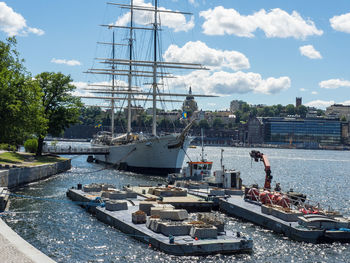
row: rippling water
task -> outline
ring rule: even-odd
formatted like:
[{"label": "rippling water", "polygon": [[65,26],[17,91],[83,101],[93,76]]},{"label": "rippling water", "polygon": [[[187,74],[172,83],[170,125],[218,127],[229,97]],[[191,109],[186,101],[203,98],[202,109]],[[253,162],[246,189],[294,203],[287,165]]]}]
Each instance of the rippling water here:
[{"label": "rippling water", "polygon": [[[350,262],[350,244],[308,244],[294,241],[252,224],[238,220],[234,218],[226,217],[227,228],[242,232],[254,239],[254,252],[250,254],[226,255],[219,255],[204,257],[182,257],[170,256],[158,251],[148,248],[147,244],[141,243],[97,220],[83,209],[69,201],[65,195],[67,189],[79,183],[106,182],[122,186],[128,184],[150,184],[155,185],[165,181],[160,177],[147,177],[106,169],[102,165],[86,163],[86,156],[72,156],[72,170],[38,183],[34,183],[15,192],[17,194],[35,196],[63,201],[55,202],[35,199],[11,198],[11,212],[4,218],[9,225],[26,240],[58,262],[233,262]],[[288,191],[291,187],[296,191],[305,193],[312,199],[319,201],[321,205],[343,211],[345,215],[350,216],[350,152],[277,149],[257,149],[267,154],[270,160],[273,178],[273,182],[280,182],[283,189]],[[263,184],[265,175],[262,163],[251,162],[249,155],[251,149],[243,148],[224,148],[224,164],[226,168],[234,168],[240,170],[243,183],[248,185],[254,183]],[[214,160],[214,169],[218,169],[220,165],[220,148],[216,147],[206,147],[207,160]],[[200,148],[188,150],[189,157],[195,160],[199,157]]]}]

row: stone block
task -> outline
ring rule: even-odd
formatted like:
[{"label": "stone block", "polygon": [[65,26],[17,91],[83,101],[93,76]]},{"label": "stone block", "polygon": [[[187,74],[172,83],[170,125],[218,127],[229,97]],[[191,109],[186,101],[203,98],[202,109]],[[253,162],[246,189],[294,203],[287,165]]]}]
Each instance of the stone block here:
[{"label": "stone block", "polygon": [[114,200],[122,200],[127,198],[126,192],[122,191],[113,191],[109,193],[109,199]]},{"label": "stone block", "polygon": [[146,227],[147,227],[153,231],[157,233],[160,233],[161,229],[161,225],[159,224],[160,220],[159,218],[147,218],[146,223]]},{"label": "stone block", "polygon": [[190,229],[191,229],[191,225],[182,223],[183,222],[179,222],[176,224],[173,223],[175,222],[159,222],[160,227],[160,231],[163,235],[167,236],[171,235],[174,236],[182,236],[189,235]]},{"label": "stone block", "polygon": [[264,214],[271,215],[272,211],[272,207],[271,206],[261,205],[261,212]]},{"label": "stone block", "polygon": [[188,212],[184,209],[172,209],[170,210],[164,209],[159,211],[159,216],[161,219],[165,219],[177,221],[181,221],[187,219],[188,219]]},{"label": "stone block", "polygon": [[298,221],[298,217],[299,217],[303,215],[302,212],[294,210],[291,210],[290,212],[282,210],[283,209],[277,208],[271,208],[271,215],[276,217],[287,222],[294,222]]},{"label": "stone block", "polygon": [[137,193],[132,191],[127,191],[126,194],[126,198],[137,198]]},{"label": "stone block", "polygon": [[183,196],[187,196],[187,190],[185,190],[178,188],[156,188],[153,190],[153,194],[157,196],[166,197],[172,197]]},{"label": "stone block", "polygon": [[151,207],[154,207],[155,204],[158,204],[154,201],[140,201],[139,205],[139,209],[144,212],[149,216],[151,215]]},{"label": "stone block", "polygon": [[242,195],[244,194],[243,190],[237,189],[226,189],[224,190],[226,195]]},{"label": "stone block", "polygon": [[225,194],[225,190],[213,189],[211,190],[210,191],[210,195],[219,196],[224,196]]},{"label": "stone block", "polygon": [[84,185],[83,187],[83,191],[86,192],[101,192],[102,188],[101,185],[95,184],[90,184],[88,185]]},{"label": "stone block", "polygon": [[146,223],[146,217],[147,219],[146,213],[140,210],[134,213],[132,213],[132,222],[135,224],[142,224]]},{"label": "stone block", "polygon": [[167,209],[165,210],[170,210],[174,209],[174,206],[173,206],[169,204],[154,204],[153,207],[150,208],[150,215],[153,216],[160,216],[160,211],[164,210]]},{"label": "stone block", "polygon": [[102,184],[102,191],[106,191],[114,189],[116,189],[116,186],[112,184]]},{"label": "stone block", "polygon": [[203,226],[192,226],[190,230],[190,236],[194,238],[203,239],[210,239],[217,238],[217,229],[215,226],[205,225]]},{"label": "stone block", "polygon": [[127,210],[128,209],[127,205],[127,202],[125,201],[118,201],[114,200],[110,200],[105,202],[105,206],[106,210],[113,211]]},{"label": "stone block", "polygon": [[109,197],[109,192],[105,191],[103,191],[101,195],[102,198],[104,198],[108,199]]}]

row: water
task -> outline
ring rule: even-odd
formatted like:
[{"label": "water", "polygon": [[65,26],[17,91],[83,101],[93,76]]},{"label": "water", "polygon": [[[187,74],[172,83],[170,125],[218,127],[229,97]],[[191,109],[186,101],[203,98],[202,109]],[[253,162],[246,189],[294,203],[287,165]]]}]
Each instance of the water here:
[{"label": "water", "polygon": [[[151,248],[146,244],[139,242],[117,230],[97,220],[83,209],[69,201],[65,195],[67,189],[80,183],[104,182],[113,183],[118,186],[138,184],[154,185],[164,182],[164,178],[158,177],[147,177],[106,169],[102,165],[86,163],[86,156],[72,157],[72,170],[38,183],[34,183],[15,192],[17,194],[27,195],[62,200],[62,202],[53,202],[42,200],[15,198],[11,198],[11,212],[4,218],[9,225],[26,240],[58,262],[233,262],[349,262],[350,254],[350,244],[310,244],[293,241],[250,223],[227,217],[227,228],[239,231],[253,238],[254,242],[254,251],[250,254],[226,255],[216,255],[205,257],[182,257],[170,256]],[[270,160],[273,178],[273,187],[276,182],[280,182],[283,190],[288,190],[292,188],[296,191],[305,193],[312,199],[319,201],[321,205],[343,211],[345,215],[350,216],[350,175],[350,152],[338,151],[323,151],[280,149],[257,149],[267,155]],[[251,149],[243,148],[224,148],[224,164],[226,168],[235,168],[241,171],[241,175],[244,184],[257,183],[262,186],[264,182],[264,170],[262,162],[252,164],[249,155]],[[218,169],[220,165],[220,148],[215,146],[206,148],[207,159],[214,161],[214,169]],[[199,158],[200,148],[188,150],[189,157],[195,160]]]}]

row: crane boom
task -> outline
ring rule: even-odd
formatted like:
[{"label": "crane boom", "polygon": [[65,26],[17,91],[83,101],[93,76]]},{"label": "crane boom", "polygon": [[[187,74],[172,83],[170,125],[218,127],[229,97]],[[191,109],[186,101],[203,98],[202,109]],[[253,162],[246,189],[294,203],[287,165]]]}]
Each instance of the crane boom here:
[{"label": "crane boom", "polygon": [[261,161],[264,163],[265,171],[265,178],[264,189],[266,189],[270,190],[271,188],[271,182],[273,177],[271,174],[271,170],[270,163],[267,157],[267,156],[260,152],[255,150],[252,150],[250,153],[251,158],[253,158],[255,162]]}]

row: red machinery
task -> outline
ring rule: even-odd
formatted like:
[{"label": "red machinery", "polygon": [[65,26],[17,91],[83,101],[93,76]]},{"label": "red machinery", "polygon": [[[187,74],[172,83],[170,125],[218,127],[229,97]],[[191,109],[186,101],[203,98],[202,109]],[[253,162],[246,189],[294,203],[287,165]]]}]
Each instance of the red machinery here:
[{"label": "red machinery", "polygon": [[267,156],[260,152],[255,150],[252,150],[250,153],[251,158],[255,159],[253,160],[257,162],[259,161],[259,160],[263,162],[265,167],[265,174],[266,174],[265,178],[264,189],[266,189],[270,190],[271,188],[271,182],[273,177],[271,174],[270,164],[268,159]]}]

